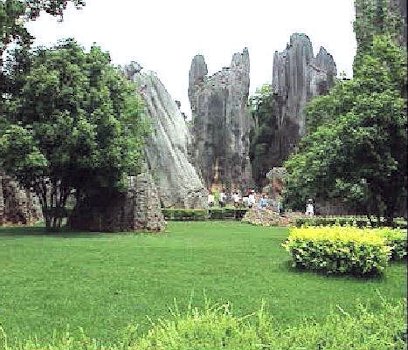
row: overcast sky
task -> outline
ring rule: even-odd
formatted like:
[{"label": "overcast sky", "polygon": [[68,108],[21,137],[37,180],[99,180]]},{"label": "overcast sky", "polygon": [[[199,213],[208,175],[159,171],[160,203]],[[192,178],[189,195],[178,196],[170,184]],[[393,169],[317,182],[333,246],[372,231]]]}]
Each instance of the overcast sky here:
[{"label": "overcast sky", "polygon": [[30,31],[37,39],[35,44],[48,46],[63,38],[72,37],[87,48],[95,42],[110,53],[114,64],[126,64],[133,60],[137,61],[146,69],[155,71],[174,99],[181,100],[183,111],[190,115],[187,92],[188,84],[188,74],[192,57],[197,53],[204,54],[210,75],[230,64],[232,53],[241,51],[248,46],[251,64],[251,92],[263,84],[271,82],[272,72],[273,52],[284,50],[292,32],[301,32],[307,34],[311,40],[316,54],[320,46],[324,46],[333,56],[337,65],[338,73],[344,71],[350,78],[352,73],[352,63],[356,48],[352,25],[354,18],[353,0],[207,0],[203,1],[187,0],[86,0],[87,6],[78,12],[71,8],[65,14],[63,23],[59,23],[55,18],[45,15],[29,25]]}]

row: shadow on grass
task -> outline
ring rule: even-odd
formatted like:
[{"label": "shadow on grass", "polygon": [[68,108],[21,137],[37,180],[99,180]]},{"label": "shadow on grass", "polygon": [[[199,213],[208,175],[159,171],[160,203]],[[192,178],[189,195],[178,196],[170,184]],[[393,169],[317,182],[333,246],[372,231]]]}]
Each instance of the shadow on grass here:
[{"label": "shadow on grass", "polygon": [[86,238],[99,237],[107,235],[138,235],[143,233],[137,232],[81,232],[72,230],[67,227],[62,227],[59,232],[47,232],[45,226],[7,226],[3,227],[0,227],[0,237],[14,237],[35,236],[39,237],[66,238]]},{"label": "shadow on grass", "polygon": [[322,270],[311,270],[306,268],[298,267],[294,267],[291,260],[282,263],[281,266],[291,273],[301,275],[308,276],[313,275],[319,277],[329,278],[341,280],[348,280],[362,282],[381,282],[386,278],[385,274],[381,274],[375,273],[363,275],[355,274],[343,273],[345,274],[337,273],[328,273]]}]

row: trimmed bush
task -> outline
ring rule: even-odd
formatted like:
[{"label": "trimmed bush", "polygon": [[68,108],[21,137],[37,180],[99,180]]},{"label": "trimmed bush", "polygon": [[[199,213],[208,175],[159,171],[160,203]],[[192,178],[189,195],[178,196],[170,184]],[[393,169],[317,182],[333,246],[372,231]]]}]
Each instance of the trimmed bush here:
[{"label": "trimmed bush", "polygon": [[386,240],[386,244],[391,248],[391,260],[401,260],[407,257],[407,247],[408,243],[407,238],[407,230],[387,229],[381,229],[381,233]]},{"label": "trimmed bush", "polygon": [[366,229],[360,229],[352,227],[311,227],[307,228],[292,228],[288,239],[283,245],[288,252],[292,255],[293,261],[293,266],[307,269],[324,271],[329,274],[336,273],[343,274],[348,273],[357,275],[378,274],[383,272],[390,258],[392,249],[388,246],[382,230]]},{"label": "trimmed bush", "polygon": [[178,209],[170,208],[168,209],[162,209],[163,214],[166,220],[171,221],[171,220],[178,221],[200,221],[207,220],[208,218],[208,211],[204,209]]},{"label": "trimmed bush", "polygon": [[[381,227],[386,225],[384,219],[381,219],[379,224],[375,218],[371,224],[370,220],[366,217],[360,216],[332,216],[326,217],[320,216],[308,217],[304,216],[296,219],[295,225],[296,227],[307,226],[355,226],[360,228],[369,227]],[[399,218],[394,220],[394,227],[396,228],[407,229],[407,221],[401,218]]]},{"label": "trimmed bush", "polygon": [[273,323],[273,319],[262,310],[254,314],[242,317],[238,317],[232,313],[230,306],[208,307],[203,310],[192,308],[185,314],[175,313],[171,319],[159,320],[145,336],[138,337],[135,331],[138,327],[129,327],[119,344],[113,345],[104,344],[97,340],[88,338],[84,336],[79,339],[72,337],[68,332],[61,337],[56,336],[51,344],[41,344],[35,337],[32,341],[12,347],[6,345],[0,329],[0,349],[15,350],[103,350],[190,350],[194,349],[207,350],[259,350],[320,349],[333,350],[344,349],[365,350],[369,349],[382,350],[402,350],[406,348],[405,302],[393,305],[383,301],[378,310],[374,313],[361,306],[350,314],[341,309],[330,314],[323,323],[314,323],[310,319],[301,323],[297,326],[287,329],[279,328]]},{"label": "trimmed bush", "polygon": [[212,208],[208,210],[202,209],[178,209],[170,208],[168,209],[162,209],[163,214],[166,220],[171,221],[203,221],[208,219],[215,220],[241,219],[245,214],[249,210],[245,208]]}]

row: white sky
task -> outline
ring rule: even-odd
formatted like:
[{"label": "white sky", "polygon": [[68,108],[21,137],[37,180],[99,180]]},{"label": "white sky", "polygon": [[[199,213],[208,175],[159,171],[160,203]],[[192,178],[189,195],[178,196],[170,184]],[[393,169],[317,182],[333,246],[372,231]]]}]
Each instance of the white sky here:
[{"label": "white sky", "polygon": [[73,37],[87,49],[94,42],[110,53],[114,64],[126,64],[133,60],[137,61],[146,69],[156,71],[173,98],[181,101],[183,111],[190,115],[187,92],[188,86],[188,73],[193,56],[199,53],[204,54],[210,75],[230,64],[232,54],[248,46],[251,64],[251,92],[263,84],[272,82],[273,51],[281,51],[285,48],[291,34],[295,32],[302,32],[308,35],[312,42],[316,54],[320,46],[324,46],[333,56],[337,65],[338,74],[343,71],[351,78],[352,72],[352,63],[356,48],[356,44],[352,28],[354,17],[354,0],[207,0],[203,1],[189,0],[87,0],[87,5],[79,12],[72,8],[66,12],[62,23],[47,15],[43,15],[35,22],[29,24],[29,30],[37,39],[35,44],[51,46],[59,39]]}]

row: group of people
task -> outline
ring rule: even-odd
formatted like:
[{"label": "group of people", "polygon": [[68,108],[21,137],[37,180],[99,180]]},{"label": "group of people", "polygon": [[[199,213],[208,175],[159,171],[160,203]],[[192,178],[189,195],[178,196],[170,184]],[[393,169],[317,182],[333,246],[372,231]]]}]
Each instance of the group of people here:
[{"label": "group of people", "polygon": [[[257,194],[254,189],[250,189],[242,196],[238,190],[233,191],[229,196],[223,189],[219,194],[218,199],[218,203],[221,208],[225,207],[229,201],[231,202],[235,208],[252,208],[257,206],[262,209],[269,207],[269,202],[266,194]],[[213,192],[209,191],[208,199],[208,203],[209,207],[213,207],[215,204],[215,196]]]},{"label": "group of people", "polygon": [[[221,208],[224,208],[229,201],[236,208],[252,208],[257,207],[260,209],[265,209],[270,207],[270,202],[266,195],[267,194],[258,194],[252,189],[248,190],[246,194],[242,196],[238,190],[233,191],[230,195],[226,194],[225,190],[221,191],[218,196],[218,203]],[[314,216],[314,207],[312,199],[308,199],[306,203],[306,209],[305,214],[308,216]],[[214,192],[210,190],[208,197],[208,207],[214,207],[216,201]],[[279,201],[273,205],[279,213],[283,213],[282,203]]]}]

